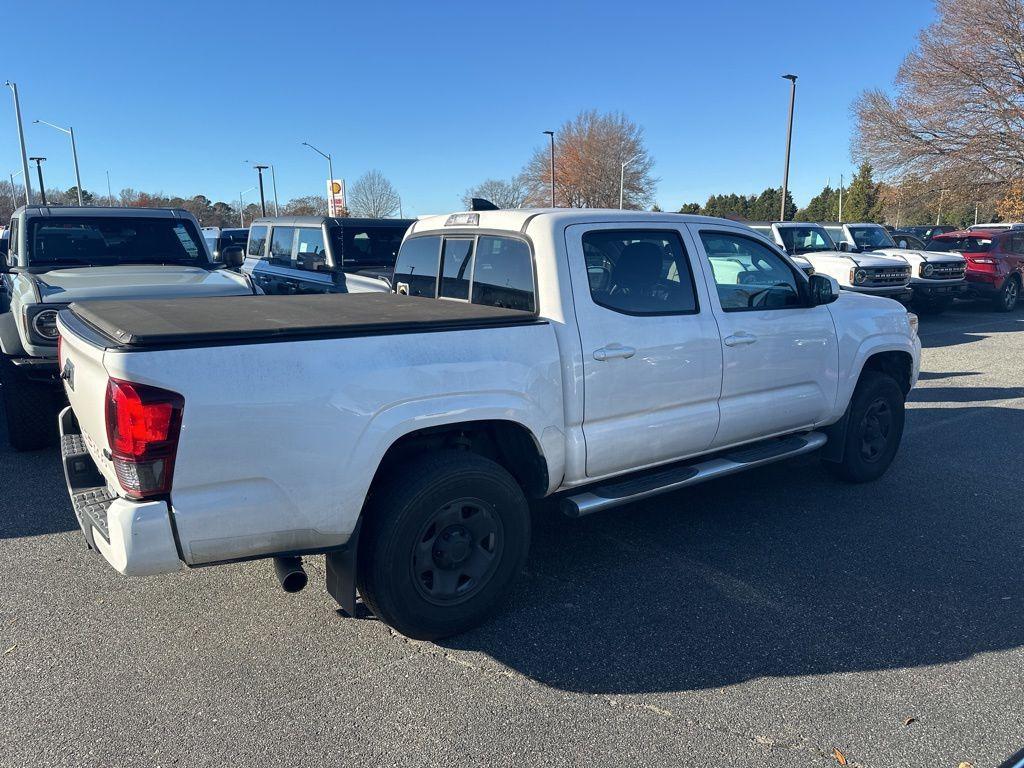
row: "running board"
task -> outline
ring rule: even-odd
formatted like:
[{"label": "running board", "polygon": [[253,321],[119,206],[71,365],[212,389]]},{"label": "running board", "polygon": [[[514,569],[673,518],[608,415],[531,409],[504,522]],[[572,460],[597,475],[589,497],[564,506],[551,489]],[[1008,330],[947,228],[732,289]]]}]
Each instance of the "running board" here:
[{"label": "running board", "polygon": [[711,458],[691,464],[677,465],[659,469],[626,479],[615,480],[563,498],[562,509],[567,516],[576,518],[643,499],[814,451],[822,447],[827,441],[826,435],[820,432],[810,432],[797,436],[770,439],[728,451]]}]

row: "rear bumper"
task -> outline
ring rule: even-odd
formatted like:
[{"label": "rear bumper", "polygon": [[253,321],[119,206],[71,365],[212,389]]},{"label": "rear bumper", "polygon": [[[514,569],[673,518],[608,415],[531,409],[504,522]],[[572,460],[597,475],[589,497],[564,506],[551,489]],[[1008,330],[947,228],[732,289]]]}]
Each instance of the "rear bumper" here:
[{"label": "rear bumper", "polygon": [[137,502],[121,498],[110,492],[102,476],[88,452],[71,407],[65,407],[59,415],[61,450],[67,488],[78,522],[89,547],[96,550],[118,571],[127,576],[142,576],[179,571],[184,565],[179,558],[170,521],[170,512],[166,501]]},{"label": "rear bumper", "polygon": [[59,387],[60,381],[58,368],[56,359],[50,358],[22,357],[24,358],[11,358],[11,362],[18,373],[24,380],[40,383],[48,383]]}]

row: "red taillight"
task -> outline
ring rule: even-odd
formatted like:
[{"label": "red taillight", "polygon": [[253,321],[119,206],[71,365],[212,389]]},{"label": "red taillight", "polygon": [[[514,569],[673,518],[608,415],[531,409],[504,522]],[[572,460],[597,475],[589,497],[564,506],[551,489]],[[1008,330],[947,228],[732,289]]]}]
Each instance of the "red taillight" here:
[{"label": "red taillight", "polygon": [[151,386],[113,379],[109,379],[106,396],[106,424],[108,441],[114,466],[121,486],[128,495],[138,499],[168,493],[170,489],[184,404],[182,395]]}]

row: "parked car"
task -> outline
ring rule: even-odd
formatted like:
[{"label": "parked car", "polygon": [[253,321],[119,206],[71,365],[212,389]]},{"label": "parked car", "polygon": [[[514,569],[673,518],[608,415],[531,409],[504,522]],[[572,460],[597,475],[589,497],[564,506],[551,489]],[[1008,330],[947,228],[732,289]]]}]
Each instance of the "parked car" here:
[{"label": "parked car", "polygon": [[880,225],[873,223],[844,223],[840,224],[826,224],[825,228],[837,243],[843,243],[852,252],[877,254],[900,257],[910,264],[912,271],[910,286],[913,292],[912,304],[919,313],[938,314],[951,306],[956,297],[965,295],[967,291],[966,278],[966,259],[954,253],[899,248],[889,233]]},{"label": "parked car", "polygon": [[412,220],[315,217],[267,217],[254,220],[250,230],[243,272],[251,275],[255,283],[267,294],[350,293],[391,291],[390,278],[401,241]]},{"label": "parked car", "polygon": [[1012,311],[1017,306],[1024,283],[1024,230],[983,231],[974,229],[939,235],[929,243],[929,250],[955,252],[964,256],[967,261],[966,279],[971,296],[991,301],[995,309],[1006,312]]},{"label": "parked car", "polygon": [[895,231],[906,232],[916,237],[925,243],[939,234],[956,230],[955,226],[947,225],[919,225],[917,226],[910,226],[897,230],[888,230],[895,235]]},{"label": "parked car", "polygon": [[918,377],[920,349],[914,317],[892,300],[840,291],[834,278],[805,274],[768,241],[733,221],[680,214],[560,209],[470,212],[416,220],[405,237],[395,268],[396,293],[76,304],[60,314],[61,364],[71,406],[60,415],[68,489],[87,541],[124,575],[167,573],[182,568],[272,556],[286,590],[305,584],[299,554],[326,554],[327,589],[351,615],[357,587],[372,613],[411,638],[438,638],[471,628],[492,611],[524,564],[531,534],[527,498],[555,497],[569,516],[584,515],[816,450],[839,477],[858,482],[881,477],[898,451],[904,420],[904,400]]},{"label": "parked car", "polygon": [[891,230],[887,230],[899,249],[925,250],[926,245],[926,241],[912,232],[905,230]]},{"label": "parked car", "polygon": [[244,249],[247,243],[249,231],[248,227],[231,228],[205,227],[202,232],[213,262],[222,262],[221,252],[225,248],[232,245],[240,246]]},{"label": "parked car", "polygon": [[170,209],[35,206],[18,208],[12,216],[9,254],[0,267],[0,387],[10,444],[19,451],[42,448],[56,438],[55,415],[63,398],[57,377],[57,313],[73,301],[122,298],[249,295],[255,292],[248,278],[220,269],[210,261],[197,221],[187,211]]},{"label": "parked car", "polygon": [[901,258],[868,253],[858,254],[840,251],[822,226],[810,223],[784,222],[750,223],[752,229],[766,237],[793,257],[803,258],[812,265],[815,273],[828,275],[836,279],[842,289],[857,292],[882,296],[900,301],[909,301],[912,294],[908,286],[912,272],[906,261]]},{"label": "parked car", "polygon": [[989,222],[991,223],[976,224],[968,227],[966,231],[979,231],[992,232],[1021,229],[1024,229],[1024,223],[1014,222]]}]

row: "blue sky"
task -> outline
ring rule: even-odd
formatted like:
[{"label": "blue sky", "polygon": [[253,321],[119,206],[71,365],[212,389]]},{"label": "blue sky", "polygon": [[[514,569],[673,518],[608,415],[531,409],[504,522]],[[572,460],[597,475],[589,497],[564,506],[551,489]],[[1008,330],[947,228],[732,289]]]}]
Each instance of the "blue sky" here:
[{"label": "blue sky", "polygon": [[[799,74],[790,186],[799,205],[849,169],[850,103],[865,87],[887,87],[920,29],[935,17],[928,0],[763,3],[746,0],[707,2],[511,2],[355,3],[266,2],[74,3],[41,1],[18,4],[6,14],[1,77],[19,84],[30,153],[46,155],[47,186],[69,187],[75,182],[67,136],[30,122],[36,118],[76,128],[84,187],[105,193],[107,169],[114,187],[233,200],[256,180],[243,159],[276,163],[280,199],[322,193],[327,163],[299,143],[306,140],[333,154],[335,174],[351,182],[368,169],[378,168],[398,186],[407,215],[455,210],[465,189],[481,179],[514,175],[546,137],[540,135],[585,109],[621,110],[644,128],[659,182],[656,200],[666,210],[720,192],[755,192],[781,183],[788,89],[783,72]],[[20,166],[11,99],[0,92],[0,155],[3,174]]]}]

